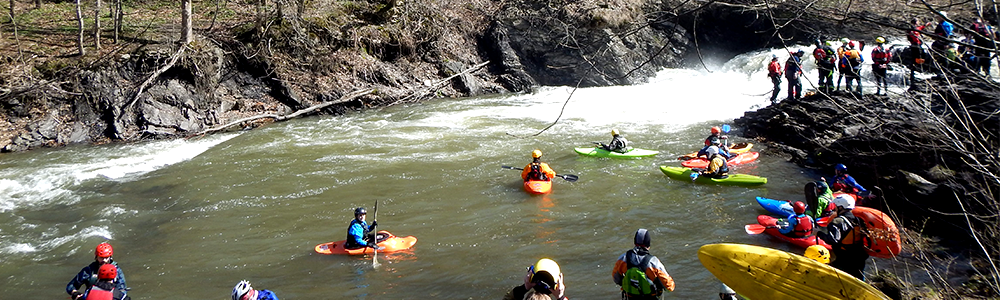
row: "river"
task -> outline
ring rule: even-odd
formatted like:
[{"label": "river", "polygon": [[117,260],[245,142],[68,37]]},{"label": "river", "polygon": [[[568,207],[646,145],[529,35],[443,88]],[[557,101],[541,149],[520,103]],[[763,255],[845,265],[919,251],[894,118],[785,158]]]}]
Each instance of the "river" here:
[{"label": "river", "polygon": [[[704,185],[669,179],[657,169],[661,165],[680,165],[674,157],[699,149],[709,127],[721,125],[769,102],[762,94],[771,88],[763,69],[773,50],[741,55],[710,71],[668,68],[643,85],[578,89],[573,93],[559,122],[546,131],[530,137],[556,119],[572,87],[543,87],[534,93],[462,99],[444,99],[333,116],[303,118],[250,131],[132,144],[77,146],[0,155],[0,253],[0,294],[6,299],[65,299],[64,285],[92,259],[95,245],[109,240],[135,299],[226,299],[236,282],[247,278],[259,289],[270,289],[283,299],[497,299],[523,280],[525,268],[544,256],[558,261],[566,277],[567,295],[575,299],[618,299],[619,291],[609,274],[618,255],[631,248],[634,230],[647,227],[652,233],[652,253],[659,257],[678,285],[672,299],[716,299],[720,284],[697,260],[697,249],[707,243],[730,242],[762,245],[797,252],[803,251],[763,235],[747,235],[742,228],[764,212],[754,201],[755,195],[781,199],[802,199],[802,184],[819,176],[767,152],[762,144],[754,148],[765,151],[757,162],[734,168],[734,172],[768,176],[768,185],[756,188]],[[373,269],[371,256],[330,256],[313,253],[315,244],[344,239],[354,207],[368,207],[370,220],[377,200],[379,229],[420,239],[410,251],[378,256],[381,266]],[[532,149],[541,149],[547,162],[559,173],[579,175],[577,183],[557,179],[551,195],[531,197],[522,190],[518,171],[501,169],[500,165],[524,166]],[[579,156],[571,148],[608,140],[616,127],[637,147],[662,151],[654,158],[619,160]]]}]

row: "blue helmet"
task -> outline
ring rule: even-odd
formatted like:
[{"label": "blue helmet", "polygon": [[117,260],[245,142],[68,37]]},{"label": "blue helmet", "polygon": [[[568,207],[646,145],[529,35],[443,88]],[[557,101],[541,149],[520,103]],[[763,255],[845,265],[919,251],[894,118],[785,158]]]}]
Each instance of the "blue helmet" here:
[{"label": "blue helmet", "polygon": [[838,171],[843,172],[847,171],[847,167],[843,164],[839,164],[835,165],[835,170]]}]

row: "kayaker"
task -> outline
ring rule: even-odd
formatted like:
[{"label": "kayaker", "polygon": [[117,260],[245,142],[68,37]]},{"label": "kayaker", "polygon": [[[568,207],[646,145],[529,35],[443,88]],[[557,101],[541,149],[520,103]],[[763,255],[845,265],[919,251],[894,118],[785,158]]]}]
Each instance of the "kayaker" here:
[{"label": "kayaker", "polygon": [[523,181],[534,180],[539,180],[548,181],[555,177],[556,173],[550,168],[548,164],[540,161],[542,154],[540,150],[536,149],[531,152],[531,154],[533,161],[525,166],[521,174]]},{"label": "kayaker", "polygon": [[625,138],[621,136],[619,131],[616,128],[611,131],[612,136],[612,140],[607,144],[600,143],[602,149],[614,152],[623,153],[628,152],[629,148],[628,142]]},{"label": "kayaker", "polygon": [[665,291],[672,291],[676,288],[672,278],[666,271],[660,260],[649,252],[651,241],[650,233],[645,229],[641,228],[636,231],[634,238],[634,247],[620,256],[614,265],[612,276],[615,284],[621,286],[623,299],[657,299]]},{"label": "kayaker", "polygon": [[712,145],[712,141],[713,139],[720,140],[728,140],[728,136],[721,135],[722,131],[720,127],[716,126],[712,126],[710,130],[710,134],[705,140],[703,145],[707,147]]},{"label": "kayaker", "polygon": [[249,281],[243,280],[238,283],[233,289],[232,294],[232,300],[279,300],[275,293],[269,290],[254,290]]},{"label": "kayaker", "polygon": [[832,246],[832,253],[835,259],[829,264],[832,266],[854,276],[860,280],[864,280],[864,271],[869,254],[865,250],[864,222],[852,214],[855,204],[855,199],[846,195],[842,197],[835,197],[833,202],[837,207],[832,220],[827,227],[827,232],[819,232],[818,237]]},{"label": "kayaker", "polygon": [[718,141],[714,140],[712,145],[706,151],[706,156],[708,157],[709,163],[708,167],[704,170],[700,172],[700,176],[706,176],[712,178],[724,178],[728,175],[729,169],[727,165],[728,156],[723,153],[717,145]]},{"label": "kayaker", "polygon": [[95,249],[95,261],[82,269],[66,286],[66,291],[71,297],[71,299],[81,299],[85,291],[96,284],[98,281],[98,272],[101,267],[106,264],[113,265],[116,269],[114,281],[116,288],[124,292],[128,290],[123,273],[112,257],[113,253],[113,247],[109,244],[105,242],[98,245]]},{"label": "kayaker", "polygon": [[567,300],[565,293],[566,288],[563,280],[563,276],[557,263],[549,258],[542,258],[533,265],[528,267],[527,272],[524,278],[524,283],[515,287],[506,294],[503,298],[505,300],[518,300],[525,299],[530,290],[534,294],[550,295],[554,296],[556,300]]},{"label": "kayaker", "polygon": [[738,300],[736,292],[726,285],[727,284],[722,283],[721,286],[720,292],[719,294],[720,300]]},{"label": "kayaker", "polygon": [[814,222],[812,217],[805,214],[806,210],[806,204],[800,201],[797,201],[792,204],[794,214],[789,215],[785,220],[779,219],[778,223],[786,222],[787,224],[779,227],[779,232],[787,236],[799,238],[809,236],[812,232]]},{"label": "kayaker", "polygon": [[830,251],[821,245],[814,245],[807,247],[804,253],[804,256],[811,259],[823,264],[829,264],[830,260]]},{"label": "kayaker", "polygon": [[819,181],[815,182],[815,189],[817,197],[817,207],[808,207],[808,213],[815,219],[817,219],[831,215],[835,209],[835,206],[831,205],[833,198],[833,194],[824,177]]},{"label": "kayaker", "polygon": [[718,152],[723,155],[728,159],[733,156],[729,153],[729,150],[719,138],[713,138],[709,140],[709,144],[701,149],[696,155],[696,157],[700,157],[704,156],[706,159],[710,159],[709,152],[709,148],[713,147],[713,146],[717,148]]},{"label": "kayaker", "polygon": [[860,192],[868,191],[866,189],[856,182],[856,180],[847,173],[847,167],[843,164],[838,164],[834,166],[836,175],[835,175],[832,186],[834,192],[843,192],[856,194]]},{"label": "kayaker", "polygon": [[[375,239],[374,233],[370,233],[370,228],[366,222],[366,209],[363,207],[359,207],[355,209],[354,218],[351,222],[348,229],[348,235],[343,248],[350,249],[355,249],[367,247],[373,248],[379,251],[384,250],[384,247],[377,245],[378,239]],[[377,221],[373,221],[371,228],[377,227]]]},{"label": "kayaker", "polygon": [[81,299],[86,300],[130,300],[131,298],[127,296],[124,290],[116,288],[114,281],[117,276],[117,267],[112,264],[104,264],[99,269],[97,274],[98,281],[85,292]]}]

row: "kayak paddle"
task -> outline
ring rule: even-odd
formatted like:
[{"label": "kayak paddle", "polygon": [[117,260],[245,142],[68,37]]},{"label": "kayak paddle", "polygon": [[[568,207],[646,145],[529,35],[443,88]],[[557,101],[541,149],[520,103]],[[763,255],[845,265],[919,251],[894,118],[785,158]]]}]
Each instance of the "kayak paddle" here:
[{"label": "kayak paddle", "polygon": [[[579,178],[578,176],[570,174],[557,174],[554,176],[562,178],[568,181],[573,182],[577,181]],[[522,168],[520,168],[502,165],[501,167],[505,169],[520,170],[525,170]]]},{"label": "kayak paddle", "polygon": [[[372,243],[375,243],[375,247],[373,249],[374,253],[373,254],[373,268],[377,268],[379,265],[377,258],[378,244],[377,246],[378,235],[376,231]],[[377,218],[378,200],[375,200],[375,202],[373,214],[373,223],[376,223],[376,226],[373,226],[373,228],[370,228],[373,232],[377,226]]]},{"label": "kayak paddle", "polygon": [[[759,224],[749,224],[745,226],[746,232],[750,235],[763,233],[766,229],[771,228],[779,228],[776,226],[766,226]],[[825,217],[816,220],[817,225],[821,226],[825,226],[830,222],[830,217]]]}]

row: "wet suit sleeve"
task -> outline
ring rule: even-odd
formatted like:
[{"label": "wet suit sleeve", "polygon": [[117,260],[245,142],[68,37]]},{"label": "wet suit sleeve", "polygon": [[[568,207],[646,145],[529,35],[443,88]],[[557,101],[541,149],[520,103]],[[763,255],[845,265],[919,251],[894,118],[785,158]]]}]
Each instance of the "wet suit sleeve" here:
[{"label": "wet suit sleeve", "polygon": [[261,290],[257,300],[279,300],[275,293],[271,291],[267,290]]},{"label": "wet suit sleeve", "polygon": [[89,266],[82,269],[66,286],[66,293],[72,295],[73,290],[78,290],[78,292],[83,293],[84,291],[79,289],[86,283],[89,282],[92,273]]},{"label": "wet suit sleeve", "polygon": [[530,172],[531,167],[531,163],[528,163],[523,169],[521,174],[522,180],[527,180],[528,176],[528,175]]},{"label": "wet suit sleeve", "polygon": [[625,261],[625,256],[623,253],[615,263],[612,272],[612,278],[615,284],[620,286],[624,277],[624,273],[626,272],[627,268],[627,264]]},{"label": "wet suit sleeve", "polygon": [[791,233],[794,229],[794,228],[798,223],[798,221],[795,214],[791,214],[786,217],[785,220],[787,220],[787,226],[783,227],[779,227],[779,232],[782,234],[787,234]]},{"label": "wet suit sleeve", "polygon": [[541,172],[543,172],[550,180],[555,177],[556,173],[553,169],[551,169],[547,163],[541,163],[540,166]]},{"label": "wet suit sleeve", "polygon": [[116,282],[116,288],[122,291],[126,291],[128,290],[125,279],[124,274],[121,268],[116,264],[117,271]]},{"label": "wet suit sleeve", "polygon": [[364,240],[365,230],[363,223],[353,223],[349,229],[349,235],[354,241],[357,245],[366,246],[369,244]]},{"label": "wet suit sleeve", "polygon": [[859,191],[868,191],[860,185],[856,181],[852,176],[848,175],[846,176],[845,177],[845,182]]},{"label": "wet suit sleeve", "polygon": [[675,287],[675,284],[672,278],[666,271],[663,265],[658,258],[651,259],[650,268],[646,270],[647,276],[651,271],[655,277],[666,291],[674,291]]}]

